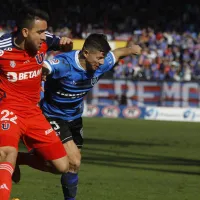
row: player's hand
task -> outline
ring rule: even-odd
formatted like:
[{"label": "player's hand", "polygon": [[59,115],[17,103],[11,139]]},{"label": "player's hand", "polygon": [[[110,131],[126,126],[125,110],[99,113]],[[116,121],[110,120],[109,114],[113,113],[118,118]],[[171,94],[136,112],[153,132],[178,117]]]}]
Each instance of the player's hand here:
[{"label": "player's hand", "polygon": [[46,65],[44,64],[46,63],[43,63],[42,72],[42,81],[46,81],[46,78],[47,76],[50,72]]},{"label": "player's hand", "polygon": [[73,48],[73,42],[70,38],[66,37],[61,37],[60,42],[60,49],[61,51],[66,52],[71,51]]},{"label": "player's hand", "polygon": [[41,86],[41,92],[45,92],[44,87]]},{"label": "player's hand", "polygon": [[140,55],[142,50],[142,48],[138,45],[131,45],[130,48],[131,48],[134,55]]}]

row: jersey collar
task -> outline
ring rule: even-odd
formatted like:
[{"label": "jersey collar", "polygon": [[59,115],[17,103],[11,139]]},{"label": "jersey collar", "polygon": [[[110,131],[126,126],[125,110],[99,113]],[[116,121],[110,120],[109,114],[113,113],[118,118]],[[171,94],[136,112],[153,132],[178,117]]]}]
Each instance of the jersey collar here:
[{"label": "jersey collar", "polygon": [[79,61],[78,55],[79,55],[80,50],[77,50],[75,53],[75,61],[79,69],[84,70],[82,71],[86,71],[81,65]]}]

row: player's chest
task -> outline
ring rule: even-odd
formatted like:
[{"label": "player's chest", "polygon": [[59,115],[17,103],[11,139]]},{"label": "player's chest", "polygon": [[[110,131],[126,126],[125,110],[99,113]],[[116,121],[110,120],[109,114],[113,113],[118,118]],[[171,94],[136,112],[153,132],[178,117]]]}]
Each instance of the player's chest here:
[{"label": "player's chest", "polygon": [[39,52],[34,56],[30,56],[26,53],[22,52],[18,52],[12,51],[13,52],[5,51],[4,52],[2,56],[0,56],[0,61],[1,69],[4,71],[12,71],[16,72],[27,71],[35,69],[40,69],[44,60],[45,54],[44,52]]},{"label": "player's chest", "polygon": [[85,88],[89,88],[93,87],[95,83],[97,83],[101,75],[100,73],[87,73],[83,72],[83,73],[78,72],[80,73],[73,73],[65,77],[64,76],[62,80],[61,81],[61,82],[68,85],[80,87]]}]

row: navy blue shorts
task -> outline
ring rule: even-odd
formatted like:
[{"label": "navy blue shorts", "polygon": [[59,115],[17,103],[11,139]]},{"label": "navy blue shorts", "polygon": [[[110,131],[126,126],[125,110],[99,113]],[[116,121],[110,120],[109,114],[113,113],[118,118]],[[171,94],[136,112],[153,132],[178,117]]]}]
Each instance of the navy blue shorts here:
[{"label": "navy blue shorts", "polygon": [[72,121],[66,121],[61,119],[55,118],[47,118],[47,119],[50,123],[53,128],[56,132],[57,134],[60,138],[63,144],[71,140],[73,140],[79,149],[81,149],[83,145],[83,127],[82,118],[79,118]]}]

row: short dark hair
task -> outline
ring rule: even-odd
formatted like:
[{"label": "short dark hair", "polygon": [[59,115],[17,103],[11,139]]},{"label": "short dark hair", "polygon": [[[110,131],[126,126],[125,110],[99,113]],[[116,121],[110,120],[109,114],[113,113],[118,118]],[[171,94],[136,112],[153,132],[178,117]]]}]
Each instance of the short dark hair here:
[{"label": "short dark hair", "polygon": [[23,8],[19,10],[16,21],[16,25],[19,31],[20,30],[23,28],[32,28],[34,20],[39,19],[40,19],[44,20],[48,22],[49,18],[49,14],[44,11],[37,8],[35,8],[28,6],[24,6]]},{"label": "short dark hair", "polygon": [[109,43],[108,43],[106,35],[102,34],[94,33],[95,34],[90,34],[86,39],[83,46],[83,50],[89,50],[93,51],[97,50],[105,53],[106,55],[111,49]]}]

